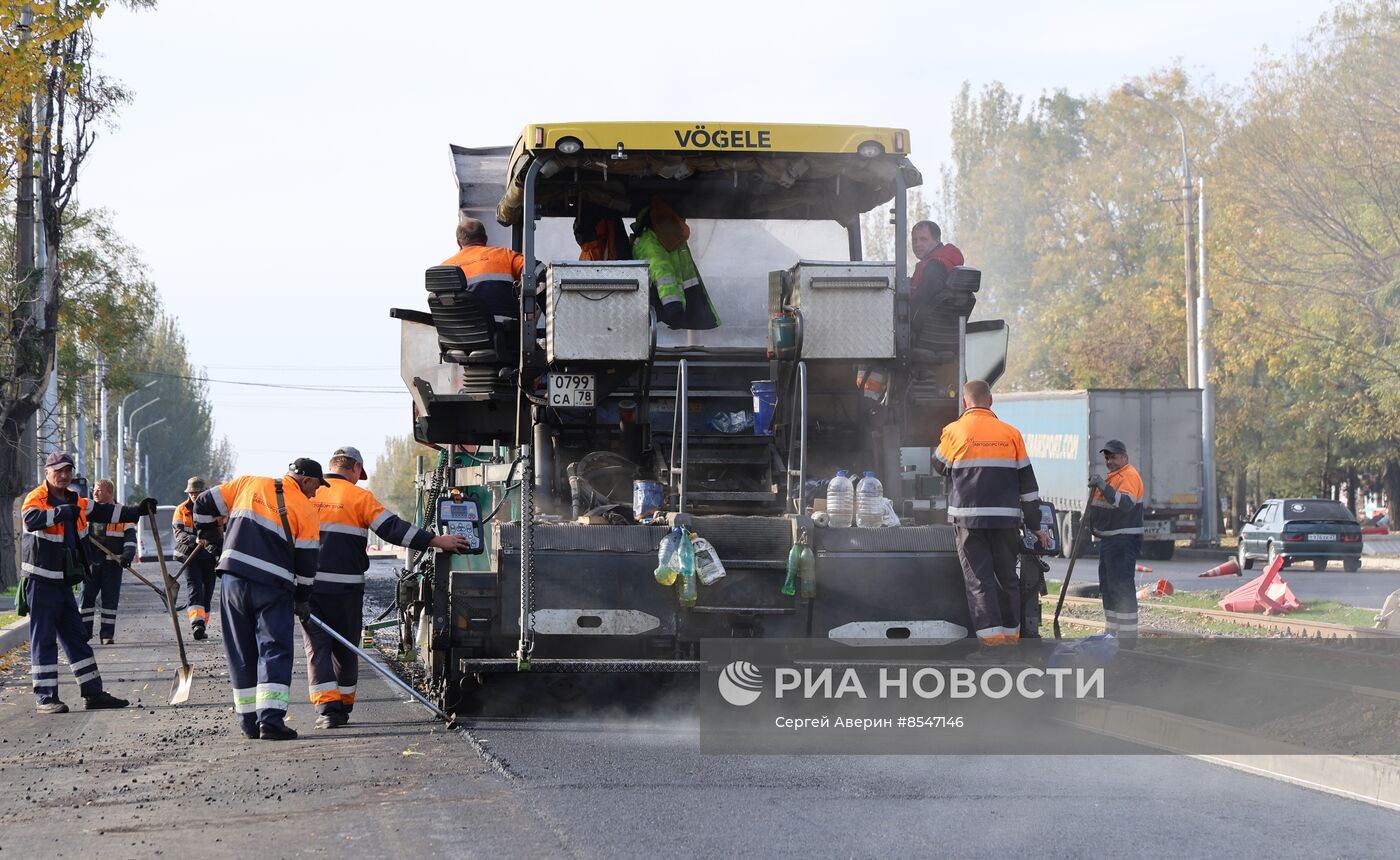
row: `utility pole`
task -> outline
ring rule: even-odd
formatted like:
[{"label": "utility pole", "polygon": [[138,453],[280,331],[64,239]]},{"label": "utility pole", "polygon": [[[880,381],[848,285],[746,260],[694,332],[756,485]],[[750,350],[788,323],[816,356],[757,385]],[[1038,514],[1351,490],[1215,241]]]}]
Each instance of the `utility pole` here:
[{"label": "utility pole", "polygon": [[75,409],[76,429],[75,442],[76,470],[77,474],[92,477],[87,473],[86,444],[86,421],[84,409],[83,385],[80,383],[75,390]]},{"label": "utility pole", "polygon": [[1163,103],[1150,97],[1138,87],[1132,84],[1126,84],[1120,89],[1123,94],[1143,100],[1163,111],[1176,123],[1180,136],[1182,167],[1182,206],[1184,233],[1184,258],[1185,308],[1187,351],[1187,365],[1186,382],[1188,388],[1199,388],[1203,385],[1198,366],[1198,326],[1195,235],[1193,228],[1193,206],[1194,184],[1191,177],[1190,162],[1184,125],[1176,113]]},{"label": "utility pole", "polygon": [[1198,231],[1197,254],[1199,285],[1199,305],[1198,310],[1199,332],[1197,364],[1202,393],[1203,492],[1206,517],[1201,538],[1205,543],[1218,543],[1220,518],[1215,441],[1215,390],[1209,376],[1213,357],[1210,341],[1210,304],[1206,273],[1206,245],[1205,241],[1206,205],[1203,178],[1199,178],[1197,189],[1198,208],[1197,227]]},{"label": "utility pole", "polygon": [[97,434],[95,442],[96,477],[99,479],[110,478],[108,471],[108,444],[107,421],[108,404],[107,399],[106,372],[107,368],[105,355],[99,351],[97,366],[98,409],[99,413]]}]

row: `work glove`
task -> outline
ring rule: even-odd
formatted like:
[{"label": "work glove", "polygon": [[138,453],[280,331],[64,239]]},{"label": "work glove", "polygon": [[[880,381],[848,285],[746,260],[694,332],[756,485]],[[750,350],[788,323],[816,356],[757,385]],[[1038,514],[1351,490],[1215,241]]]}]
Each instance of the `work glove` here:
[{"label": "work glove", "polygon": [[302,623],[308,623],[311,612],[309,601],[301,600],[303,601],[295,601],[293,609],[294,614]]},{"label": "work glove", "polygon": [[157,512],[158,504],[157,500],[150,497],[146,497],[139,502],[137,506],[145,515],[153,515]]},{"label": "work glove", "polygon": [[129,567],[134,563],[135,557],[134,552],[124,552],[121,557],[121,563],[125,566]]},{"label": "work glove", "polygon": [[1092,474],[1088,483],[1089,488],[1097,490],[1102,492],[1110,489],[1104,477],[1098,474]]},{"label": "work glove", "polygon": [[54,519],[55,523],[74,522],[78,520],[80,512],[80,508],[76,505],[60,505],[55,508]]},{"label": "work glove", "polygon": [[658,311],[658,319],[672,329],[680,329],[685,323],[685,308],[683,302],[676,302],[662,302]]}]

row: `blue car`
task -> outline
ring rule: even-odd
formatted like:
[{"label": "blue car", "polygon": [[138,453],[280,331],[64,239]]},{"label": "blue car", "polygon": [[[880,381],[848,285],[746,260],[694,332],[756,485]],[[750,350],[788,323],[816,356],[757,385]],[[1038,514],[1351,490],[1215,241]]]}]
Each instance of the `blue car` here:
[{"label": "blue car", "polygon": [[1358,571],[1361,565],[1362,541],[1361,528],[1352,513],[1342,503],[1325,499],[1271,499],[1264,503],[1254,518],[1241,529],[1237,560],[1243,570],[1251,569],[1256,559],[1271,563],[1279,556],[1284,556],[1284,567],[1295,561],[1312,560],[1313,570],[1324,570],[1330,560],[1341,561],[1345,571]]}]

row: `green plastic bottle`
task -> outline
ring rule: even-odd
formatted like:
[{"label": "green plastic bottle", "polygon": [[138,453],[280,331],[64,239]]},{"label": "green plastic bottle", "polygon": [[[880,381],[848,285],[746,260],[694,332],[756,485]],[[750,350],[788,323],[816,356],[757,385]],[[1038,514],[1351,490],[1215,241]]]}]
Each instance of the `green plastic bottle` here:
[{"label": "green plastic bottle", "polygon": [[790,550],[786,567],[786,576],[781,589],[784,595],[792,596],[797,593],[802,557],[803,544],[799,541],[793,544]]},{"label": "green plastic bottle", "polygon": [[658,550],[658,566],[654,573],[655,579],[659,584],[669,587],[676,582],[678,575],[676,556],[678,548],[681,528],[674,528],[663,538]]},{"label": "green plastic bottle", "polygon": [[696,564],[694,549],[688,533],[684,529],[679,529],[679,555],[680,601],[683,606],[694,606],[698,599]]},{"label": "green plastic bottle", "polygon": [[810,546],[808,535],[804,532],[799,539],[800,552],[799,559],[799,572],[800,594],[803,599],[810,599],[816,597],[815,558]]}]

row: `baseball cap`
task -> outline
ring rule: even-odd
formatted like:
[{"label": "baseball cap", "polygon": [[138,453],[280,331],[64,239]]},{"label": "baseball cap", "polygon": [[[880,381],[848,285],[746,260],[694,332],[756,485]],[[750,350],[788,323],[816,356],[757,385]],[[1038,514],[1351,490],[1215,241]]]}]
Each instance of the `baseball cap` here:
[{"label": "baseball cap", "polygon": [[321,465],[316,461],[309,458],[299,458],[288,465],[288,474],[317,478],[322,486],[329,486],[329,482],[325,481]]},{"label": "baseball cap", "polygon": [[1100,450],[1101,453],[1117,454],[1123,454],[1127,453],[1126,445],[1120,440],[1114,439],[1108,441]]},{"label": "baseball cap", "polygon": [[45,468],[60,468],[66,466],[70,467],[74,466],[74,459],[72,454],[65,452],[60,452],[56,451],[49,454],[45,463]]},{"label": "baseball cap", "polygon": [[331,456],[331,460],[341,457],[349,458],[355,461],[366,478],[368,478],[363,457],[357,447],[350,446],[340,446]]}]

